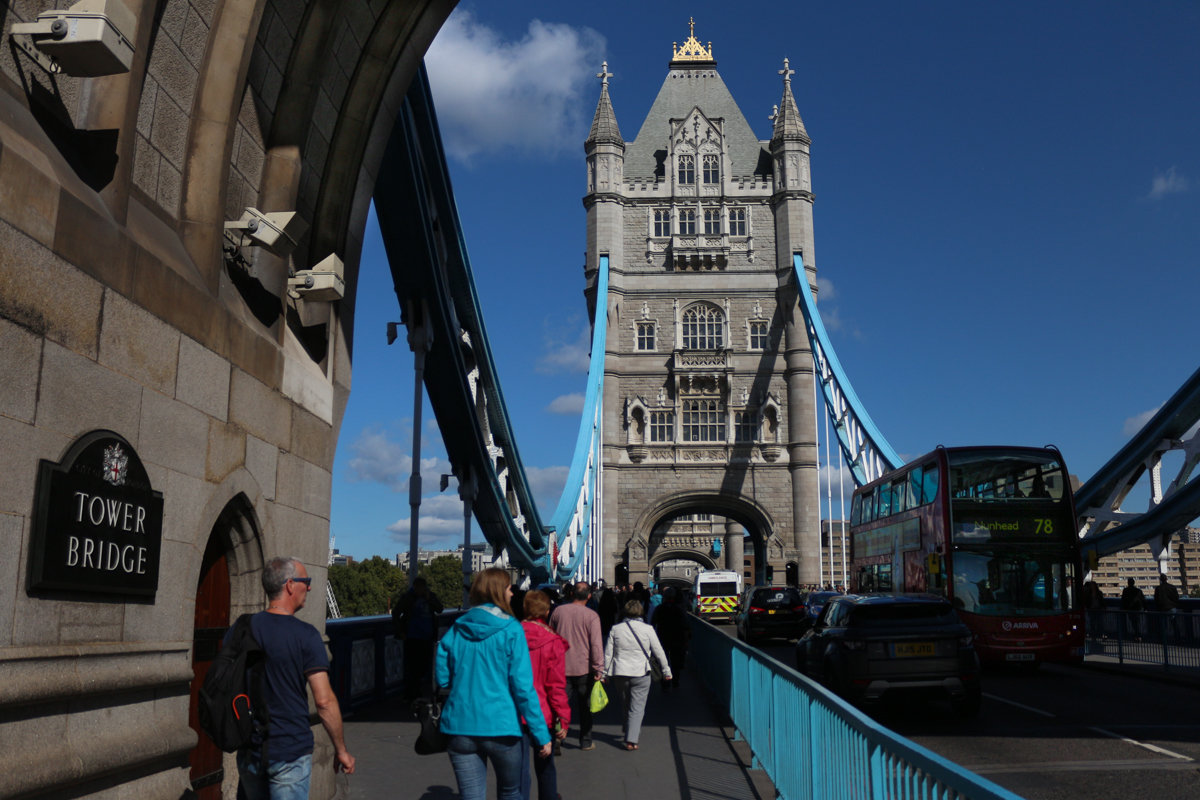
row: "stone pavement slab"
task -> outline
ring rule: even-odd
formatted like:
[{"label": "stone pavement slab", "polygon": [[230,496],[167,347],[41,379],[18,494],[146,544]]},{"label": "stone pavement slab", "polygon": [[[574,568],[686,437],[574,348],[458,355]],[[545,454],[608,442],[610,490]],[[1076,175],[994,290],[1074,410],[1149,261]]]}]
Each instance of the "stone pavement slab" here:
[{"label": "stone pavement slab", "polygon": [[[748,752],[743,743],[733,741],[732,732],[693,675],[685,674],[682,688],[665,693],[658,686],[652,687],[638,751],[627,752],[620,748],[621,720],[615,702],[595,716],[593,735],[595,750],[578,750],[577,728],[573,727],[557,761],[560,793],[565,800],[679,799],[684,800],[773,800],[775,791],[763,771],[750,769]],[[346,721],[346,743],[357,760],[357,772],[348,778],[339,777],[339,798],[400,798],[415,800],[453,800],[459,794],[447,755],[418,756],[412,751],[419,725],[398,697],[377,705],[362,707]]]}]

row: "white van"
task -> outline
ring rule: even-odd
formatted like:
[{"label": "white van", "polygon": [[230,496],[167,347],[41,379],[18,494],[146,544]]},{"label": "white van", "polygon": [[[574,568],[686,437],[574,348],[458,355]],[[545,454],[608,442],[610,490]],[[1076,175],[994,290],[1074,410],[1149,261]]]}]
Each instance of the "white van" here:
[{"label": "white van", "polygon": [[742,588],[742,576],[737,572],[726,570],[703,570],[696,575],[693,585],[693,611],[701,618],[712,621],[733,619],[736,612]]}]

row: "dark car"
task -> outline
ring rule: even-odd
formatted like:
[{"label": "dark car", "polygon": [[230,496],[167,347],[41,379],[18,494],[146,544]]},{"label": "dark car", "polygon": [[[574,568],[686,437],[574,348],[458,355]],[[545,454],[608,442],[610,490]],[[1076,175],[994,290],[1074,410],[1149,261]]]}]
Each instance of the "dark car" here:
[{"label": "dark car", "polygon": [[773,585],[757,585],[745,590],[740,600],[735,619],[738,638],[752,644],[761,639],[770,638],[796,638],[803,632],[802,623],[804,616],[803,598],[801,592],[795,587]]},{"label": "dark car", "polygon": [[830,599],[815,625],[798,642],[796,648],[797,668],[846,699],[862,704],[876,703],[891,691],[938,690],[948,696],[956,713],[974,717],[981,707],[980,669],[970,630],[960,621],[948,599],[932,595],[846,595]]},{"label": "dark car", "polygon": [[834,591],[815,591],[807,593],[804,603],[805,608],[802,632],[812,627],[815,623],[824,607],[830,598],[842,595],[842,592]]}]

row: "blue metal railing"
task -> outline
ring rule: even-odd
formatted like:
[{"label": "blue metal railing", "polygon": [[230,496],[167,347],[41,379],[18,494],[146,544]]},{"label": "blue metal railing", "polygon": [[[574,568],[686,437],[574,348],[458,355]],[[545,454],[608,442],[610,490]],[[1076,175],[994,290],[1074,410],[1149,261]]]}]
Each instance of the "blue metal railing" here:
[{"label": "blue metal railing", "polygon": [[1159,666],[1169,669],[1192,670],[1200,669],[1200,614],[1181,611],[1169,612],[1130,611],[1110,609],[1089,609],[1086,616],[1086,655],[1114,659],[1119,663],[1136,663]]},{"label": "blue metal railing", "polygon": [[971,798],[975,800],[1020,800],[1019,796],[886,729],[805,676],[692,616],[690,670],[700,675],[721,704],[729,710],[731,720],[752,751],[756,764],[771,778],[780,797],[787,800],[806,798],[903,800],[933,798]]}]

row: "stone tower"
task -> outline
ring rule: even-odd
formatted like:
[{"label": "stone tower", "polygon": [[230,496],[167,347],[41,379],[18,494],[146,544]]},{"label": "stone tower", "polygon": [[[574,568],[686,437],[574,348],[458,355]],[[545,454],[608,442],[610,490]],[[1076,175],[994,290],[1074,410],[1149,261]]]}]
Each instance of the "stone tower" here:
[{"label": "stone tower", "polygon": [[668,74],[635,141],[622,140],[609,92],[607,62],[601,72],[601,92],[587,143],[587,247],[585,273],[590,311],[597,310],[596,282],[601,256],[609,257],[609,294],[599,305],[608,312],[603,423],[602,547],[605,579],[645,580],[656,565],[684,558],[705,567],[742,570],[744,534],[753,550],[756,580],[764,580],[767,564],[781,583],[791,562],[801,584],[818,581],[819,503],[812,358],[797,301],[792,253],[803,253],[809,285],[816,286],[808,137],[791,91],[791,71],[784,60],[782,97],[770,141],[758,140],[717,71],[711,48],[697,41],[693,28],[685,44],[674,47]]}]

